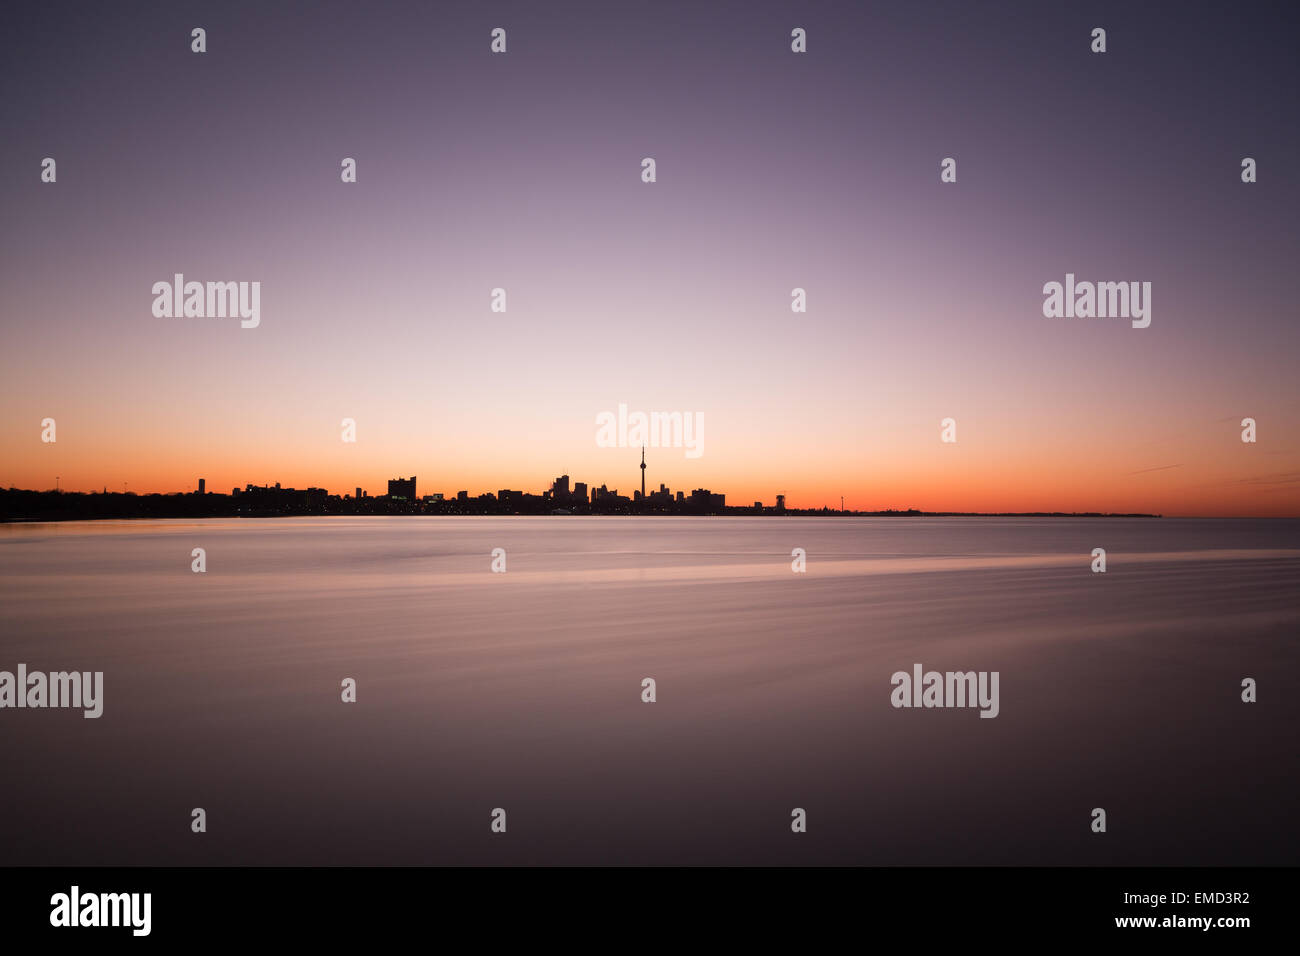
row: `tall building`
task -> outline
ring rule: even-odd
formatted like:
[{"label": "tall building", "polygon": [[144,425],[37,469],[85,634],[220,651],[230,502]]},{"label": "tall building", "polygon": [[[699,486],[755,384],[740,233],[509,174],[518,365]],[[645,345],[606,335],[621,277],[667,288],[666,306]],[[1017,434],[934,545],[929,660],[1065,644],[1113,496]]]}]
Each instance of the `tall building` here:
[{"label": "tall building", "polygon": [[641,471],[641,498],[644,499],[646,495],[645,476],[646,465],[645,458],[645,447],[643,444],[642,455],[642,460],[640,465]]},{"label": "tall building", "polygon": [[206,482],[204,478],[198,478],[198,495],[204,495],[205,493]]},{"label": "tall building", "polygon": [[785,494],[778,494],[776,497],[776,511],[785,511]]},{"label": "tall building", "polygon": [[553,498],[566,498],[569,494],[569,475],[565,474],[555,479],[551,489]]},{"label": "tall building", "polygon": [[398,498],[412,501],[416,500],[416,475],[408,479],[397,478],[388,480],[388,497],[393,498]]},{"label": "tall building", "polygon": [[355,499],[360,499],[362,496],[362,490],[358,485],[355,490]]}]

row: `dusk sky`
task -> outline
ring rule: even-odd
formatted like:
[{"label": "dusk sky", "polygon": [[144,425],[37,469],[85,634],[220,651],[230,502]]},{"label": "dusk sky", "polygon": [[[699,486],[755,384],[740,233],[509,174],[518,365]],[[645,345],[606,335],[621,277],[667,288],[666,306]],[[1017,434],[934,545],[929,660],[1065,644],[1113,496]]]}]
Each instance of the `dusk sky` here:
[{"label": "dusk sky", "polygon": [[[9,10],[0,44],[0,486],[148,492],[270,484],[383,494],[388,477],[418,475],[420,494],[544,489],[559,474],[628,493],[640,484],[639,449],[597,447],[595,416],[619,408],[701,414],[703,456],[689,460],[680,448],[649,449],[648,484],[725,492],[730,505],[787,496],[789,505],[975,511],[1110,511],[1194,515],[1300,515],[1297,230],[1296,36],[1254,4],[1026,4],[992,11],[974,3],[465,3],[240,3],[24,4]],[[178,273],[193,281],[261,281],[261,326],[243,330],[237,318],[155,318],[151,286]],[[1080,280],[1151,282],[1151,326],[1137,330],[1124,318],[1045,318],[1043,286],[1070,273]],[[1107,53],[1089,51],[1091,29],[1107,29]],[[507,289],[508,312],[489,311],[492,288]],[[791,313],[792,288],[807,289],[808,313]],[[790,52],[792,28],[807,30],[808,53]],[[342,158],[357,159],[357,183],[340,182]],[[507,53],[489,51],[492,28],[507,30]],[[940,420],[957,420],[957,443],[940,442]],[[1258,183],[1241,182],[1242,158],[1258,161]],[[207,53],[190,52],[192,28],[207,30]],[[944,157],[957,159],[957,182],[939,182]],[[342,418],[357,420],[356,444],[340,441]],[[657,160],[657,183],[641,182],[642,158]],[[1240,441],[1244,417],[1257,421],[1258,442]],[[57,420],[57,443],[40,441],[45,417]],[[41,182],[43,158],[57,160],[57,182]]]}]

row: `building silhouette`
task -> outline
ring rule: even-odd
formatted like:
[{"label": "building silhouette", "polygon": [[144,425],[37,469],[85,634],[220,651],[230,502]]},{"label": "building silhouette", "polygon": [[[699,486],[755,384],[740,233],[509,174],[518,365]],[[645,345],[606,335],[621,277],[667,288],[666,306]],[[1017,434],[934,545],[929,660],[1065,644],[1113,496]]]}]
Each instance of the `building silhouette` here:
[{"label": "building silhouette", "polygon": [[388,497],[412,501],[416,501],[416,475],[408,479],[397,478],[388,480]]}]

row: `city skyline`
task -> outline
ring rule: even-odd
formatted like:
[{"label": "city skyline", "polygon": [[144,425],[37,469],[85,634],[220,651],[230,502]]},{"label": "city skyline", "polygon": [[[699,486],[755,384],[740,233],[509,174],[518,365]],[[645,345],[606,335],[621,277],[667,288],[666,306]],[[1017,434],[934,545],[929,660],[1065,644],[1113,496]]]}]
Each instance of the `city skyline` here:
[{"label": "city skyline", "polygon": [[[648,492],[646,449],[642,446],[639,466],[641,487],[626,496],[618,488],[575,480],[567,472],[556,477],[539,493],[505,487],[472,493],[468,490],[419,493],[419,476],[387,478],[385,493],[371,494],[365,486],[355,485],[352,492],[332,492],[324,486],[309,485],[301,488],[278,481],[233,486],[230,493],[206,490],[207,477],[199,477],[183,491],[132,492],[124,485],[120,493],[103,485],[98,492],[60,488],[57,475],[55,489],[24,489],[0,486],[0,495],[5,495],[0,520],[40,520],[41,512],[24,513],[21,508],[31,503],[31,496],[47,499],[52,492],[61,499],[79,497],[195,499],[227,500],[233,512],[254,515],[278,513],[374,514],[680,514],[820,514],[1007,515],[1047,515],[1161,517],[1156,513],[1048,510],[1012,512],[972,512],[955,509],[924,509],[912,507],[848,508],[842,496],[840,506],[788,503],[786,492],[773,493],[771,505],[761,498],[752,501],[726,500],[726,493],[704,488],[674,490],[663,482]],[[98,512],[73,513],[72,517],[142,517],[150,514],[109,509]],[[199,516],[209,513],[191,508],[175,512]]]},{"label": "city skyline", "polygon": [[[672,502],[679,504],[693,500],[720,509],[724,507],[725,495],[706,488],[692,489],[689,497],[680,489],[674,497],[665,483],[647,494],[645,485],[647,464],[643,447],[640,462],[641,489],[622,496],[618,487],[610,488],[607,481],[599,485],[577,480],[570,486],[571,476],[567,473],[558,476],[540,493],[504,488],[480,491],[472,494],[467,490],[419,493],[418,476],[388,478],[384,494],[371,494],[366,486],[356,485],[351,492],[332,492],[324,486],[310,485],[301,489],[280,481],[258,484],[253,482],[232,486],[229,496],[220,491],[207,491],[207,477],[200,477],[188,485],[186,491],[130,491],[124,483],[121,495],[153,496],[208,495],[233,498],[248,494],[279,492],[286,494],[318,494],[323,497],[357,501],[371,499],[418,503],[467,501],[493,498],[505,503],[513,496],[565,505],[596,505],[603,500],[606,505],[627,505],[643,502],[662,505]],[[104,485],[97,491],[60,487],[61,476],[57,476],[54,489],[24,489],[8,486],[5,490],[29,493],[60,492],[64,494],[118,494],[118,490]],[[785,511],[785,494],[776,494],[774,508]]]},{"label": "city skyline", "polygon": [[[237,3],[200,11],[158,5],[136,17],[97,17],[94,33],[51,31],[39,10],[16,10],[6,96],[0,196],[11,240],[0,263],[0,485],[173,491],[202,471],[214,488],[275,476],[288,485],[378,486],[399,468],[443,477],[450,489],[524,486],[559,461],[575,475],[622,474],[620,464],[592,440],[596,415],[616,407],[693,410],[709,421],[704,455],[658,455],[659,479],[674,487],[724,487],[739,501],[786,493],[791,503],[995,512],[1053,510],[1237,516],[1300,515],[1300,392],[1293,365],[1300,343],[1290,282],[1300,187],[1286,170],[1300,137],[1287,115],[1297,66],[1272,18],[1216,9],[1185,17],[1121,6],[1104,12],[1112,47],[1102,56],[1089,50],[1090,19],[1071,9],[1024,3],[977,11],[962,3],[855,9],[746,4],[743,30],[725,10],[667,3],[652,10],[578,1],[561,18],[534,4],[414,6],[397,19],[356,17],[350,7],[325,1],[308,37],[294,18]],[[1071,278],[1141,282],[1148,322],[1045,314],[1044,287]],[[176,277],[257,284],[258,323],[155,309],[154,287]],[[159,138],[160,119],[181,113],[239,135]],[[1224,50],[1250,50],[1250,96],[1240,95],[1240,67]],[[510,31],[509,53],[492,54],[488,35],[499,19]],[[189,49],[196,16],[210,37],[207,53]],[[791,53],[790,29],[807,30],[808,53]],[[58,421],[58,444],[40,442],[45,418]],[[42,158],[58,160],[57,182],[41,181]],[[340,442],[340,420],[357,422],[357,442]],[[1256,444],[1239,440],[1244,418],[1258,423]],[[1259,164],[1256,182],[1242,182],[1243,156]],[[957,421],[957,442],[939,440],[945,418]],[[641,180],[644,158],[657,160],[656,182]],[[356,160],[355,183],[340,178],[344,158]],[[806,294],[806,312],[791,311],[794,289]]]},{"label": "city skyline", "polygon": [[[994,499],[1009,504],[978,508],[945,505],[940,488],[938,501],[919,495],[909,497],[905,491],[895,499],[865,491],[855,496],[829,492],[820,498],[814,493],[806,495],[788,492],[788,483],[768,482],[765,494],[756,479],[742,486],[750,490],[734,495],[730,503],[734,507],[780,499],[791,510],[836,510],[851,512],[919,511],[929,513],[998,514],[1165,514],[1156,509],[1090,506],[1063,506],[1050,501],[1050,494],[1032,496],[1033,506],[1014,507],[1005,496]],[[52,484],[24,486],[0,478],[0,488],[33,492],[58,490],[71,494],[122,493],[140,495],[172,495],[199,492],[205,482],[209,494],[226,494],[222,489],[229,486],[235,495],[247,489],[319,490],[340,498],[357,497],[363,490],[369,498],[391,497],[393,483],[402,479],[387,478],[364,481],[318,481],[302,477],[304,469],[285,469],[294,477],[278,481],[242,481],[230,484],[223,480],[213,480],[209,474],[168,485],[162,482],[133,487],[131,482],[81,482],[76,475],[55,474]],[[443,480],[444,489],[437,493],[449,500],[475,486],[482,489],[469,496],[498,495],[502,488],[531,496],[534,492],[519,490],[537,486],[536,480],[488,481],[466,487],[469,483]],[[623,497],[634,503],[646,493],[646,450],[642,448],[627,482],[605,479],[599,487],[615,495],[626,485],[633,489]],[[1236,514],[1186,513],[1183,517],[1296,517],[1296,510],[1286,510],[1289,505],[1278,511],[1263,510]],[[691,481],[658,481],[659,488],[649,490],[652,496],[667,487],[691,488]],[[482,474],[479,470],[450,469],[451,473]],[[681,453],[674,449],[658,449],[667,452],[670,462]],[[965,502],[970,498],[955,490],[952,499]],[[374,494],[368,489],[388,486],[387,493]],[[708,490],[709,480],[694,483],[698,489]],[[596,492],[594,482],[574,482]],[[689,470],[675,470],[669,464],[668,473],[679,476]],[[553,484],[536,494],[551,494]]]}]

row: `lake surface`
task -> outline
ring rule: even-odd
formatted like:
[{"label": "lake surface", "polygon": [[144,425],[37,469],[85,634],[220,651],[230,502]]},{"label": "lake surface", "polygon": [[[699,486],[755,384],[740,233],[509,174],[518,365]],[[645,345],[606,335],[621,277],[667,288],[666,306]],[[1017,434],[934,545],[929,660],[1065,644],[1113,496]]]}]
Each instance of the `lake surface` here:
[{"label": "lake surface", "polygon": [[[104,716],[85,720],[79,710],[0,709],[0,864],[1295,864],[1300,846],[1300,646],[1300,520],[890,518],[314,518],[0,525],[0,669],[104,671]],[[938,671],[999,671],[1000,715],[982,720],[974,708],[893,708],[891,674],[919,665]],[[1092,808],[1106,808],[1107,833],[1090,832]],[[207,810],[207,833],[190,832],[193,807]],[[1258,703],[1240,701],[1244,677],[1258,681]],[[791,809],[806,809],[807,833],[791,833]],[[493,808],[507,811],[507,833],[490,832]],[[1107,573],[1090,572],[1095,547],[1107,549]],[[356,679],[357,703],[342,703],[340,682]],[[206,573],[191,572],[192,548],[206,549]],[[807,573],[792,572],[792,549],[806,549]],[[506,549],[506,573],[491,572],[493,548]],[[655,703],[641,702],[644,677],[657,681]]]}]

